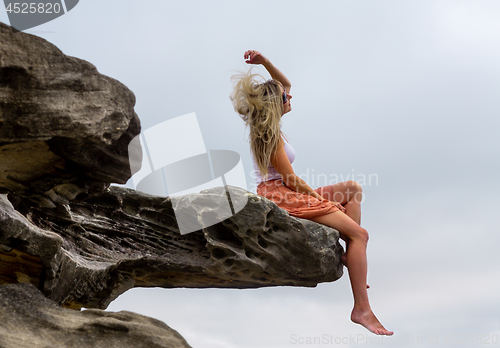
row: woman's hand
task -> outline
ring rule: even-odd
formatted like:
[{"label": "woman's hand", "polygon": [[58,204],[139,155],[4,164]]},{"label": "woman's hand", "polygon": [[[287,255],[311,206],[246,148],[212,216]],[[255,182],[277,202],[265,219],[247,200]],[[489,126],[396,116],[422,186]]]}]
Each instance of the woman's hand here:
[{"label": "woman's hand", "polygon": [[277,68],[270,62],[271,61],[259,52],[254,50],[247,50],[244,55],[245,62],[248,64],[262,64],[270,74],[272,78],[280,82],[288,94],[290,92],[291,84],[287,77]]},{"label": "woman's hand", "polygon": [[341,211],[345,213],[345,207],[341,204],[337,202],[331,201],[331,203],[335,206]]},{"label": "woman's hand", "polygon": [[254,50],[249,50],[245,52],[244,57],[246,63],[249,64],[264,64],[268,62],[268,59],[259,52]]}]

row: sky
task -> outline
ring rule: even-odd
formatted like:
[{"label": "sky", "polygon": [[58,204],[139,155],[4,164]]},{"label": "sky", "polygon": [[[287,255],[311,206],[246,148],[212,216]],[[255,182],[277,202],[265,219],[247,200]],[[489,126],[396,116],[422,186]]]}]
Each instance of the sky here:
[{"label": "sky", "polygon": [[[232,88],[231,75],[248,69],[242,54],[250,48],[262,52],[292,81],[292,111],[283,117],[283,130],[296,152],[294,170],[313,187],[354,179],[362,183],[364,194],[362,225],[369,231],[368,262],[369,297],[374,311],[385,327],[396,332],[391,339],[377,337],[348,320],[353,303],[347,272],[337,282],[320,284],[315,288],[278,287],[263,289],[131,289],[108,306],[109,311],[129,310],[159,319],[180,333],[195,348],[280,348],[302,346],[382,347],[433,346],[462,346],[479,347],[500,345],[499,195],[500,64],[500,2],[484,0],[371,0],[175,1],[83,0],[68,14],[26,32],[45,38],[67,54],[92,62],[100,72],[122,82],[137,95],[136,110],[144,130],[166,120],[196,112],[206,149],[233,150],[241,155],[249,191],[255,192],[251,160],[244,123],[234,111],[229,98]],[[9,23],[6,12],[0,9],[0,22]],[[264,68],[257,66],[255,70],[268,77]]]}]

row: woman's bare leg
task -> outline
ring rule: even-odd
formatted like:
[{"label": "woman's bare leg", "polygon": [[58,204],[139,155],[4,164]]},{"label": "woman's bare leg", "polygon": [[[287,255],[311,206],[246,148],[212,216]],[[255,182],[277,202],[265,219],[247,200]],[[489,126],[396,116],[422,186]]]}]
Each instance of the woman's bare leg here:
[{"label": "woman's bare leg", "polygon": [[[356,181],[347,181],[345,182],[325,186],[318,188],[318,193],[325,198],[331,201],[337,202],[344,206],[345,210],[345,214],[355,221],[360,226],[361,214],[362,188]],[[345,265],[346,256],[345,254],[342,260]],[[346,251],[348,248],[348,241],[346,238]]]},{"label": "woman's bare leg", "polygon": [[[360,226],[361,215],[362,187],[355,181],[347,181],[345,182],[339,183],[322,187],[318,189],[320,195],[327,199],[337,202],[343,205],[345,209],[345,214],[349,216],[354,221]],[[347,266],[347,252],[349,245],[349,238],[342,238],[346,244],[346,253],[341,258],[342,263]],[[370,288],[368,284],[365,287]]]},{"label": "woman's bare leg", "polygon": [[356,181],[347,181],[341,183],[320,187],[317,192],[325,198],[331,201],[337,202],[343,205],[345,209],[345,213],[359,225],[360,225],[361,216],[362,188]]},{"label": "woman's bare leg", "polygon": [[366,230],[362,228],[352,219],[340,211],[310,219],[336,229],[349,239],[349,247],[347,251],[347,264],[350,281],[354,299],[354,307],[351,314],[352,321],[363,326],[373,333],[381,335],[392,335],[394,332],[386,330],[373,313],[370,307],[366,286],[367,270],[367,262],[366,251],[368,239],[368,234]]}]

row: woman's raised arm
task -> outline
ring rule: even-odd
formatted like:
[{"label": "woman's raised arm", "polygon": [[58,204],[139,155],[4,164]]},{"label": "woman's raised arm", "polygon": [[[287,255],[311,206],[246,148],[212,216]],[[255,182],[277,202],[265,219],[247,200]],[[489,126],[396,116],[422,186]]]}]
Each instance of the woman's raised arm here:
[{"label": "woman's raised arm", "polygon": [[271,61],[259,52],[254,50],[247,50],[244,55],[245,62],[248,64],[260,64],[264,66],[274,80],[280,81],[287,93],[290,93],[291,83],[287,77],[277,68],[270,62]]}]

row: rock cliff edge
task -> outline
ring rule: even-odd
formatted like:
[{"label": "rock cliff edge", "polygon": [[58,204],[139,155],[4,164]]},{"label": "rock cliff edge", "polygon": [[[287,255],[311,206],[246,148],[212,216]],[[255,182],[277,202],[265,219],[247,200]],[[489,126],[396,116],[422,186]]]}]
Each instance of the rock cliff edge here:
[{"label": "rock cliff edge", "polygon": [[[92,329],[116,332],[136,330],[123,322],[149,322],[160,343],[164,333],[179,344],[158,346],[189,347],[177,333],[164,325],[131,313],[106,314],[98,309],[104,309],[118,296],[132,287],[249,288],[272,286],[315,286],[321,282],[334,281],[343,275],[340,257],[343,252],[337,231],[311,221],[294,218],[270,201],[240,188],[230,187],[232,199],[248,201],[244,209],[218,224],[184,235],[180,235],[170,197],[151,196],[134,190],[109,185],[113,183],[125,183],[132,175],[128,158],[128,144],[140,131],[140,122],[134,110],[135,98],[132,92],[120,82],[99,73],[92,64],[64,54],[52,44],[38,37],[19,32],[0,22],[0,285],[1,298],[11,298],[0,303],[0,316],[7,329],[0,336],[10,337],[18,322],[34,322],[27,313],[13,308],[26,299],[35,313],[44,312],[47,317],[57,314],[75,316],[68,323],[76,333]],[[228,199],[223,186],[182,197],[176,203],[180,209],[201,208],[207,199],[216,202]],[[83,313],[57,307],[82,308],[97,308]],[[55,329],[50,332],[53,340],[61,334]],[[5,311],[14,311],[19,317],[5,316]],[[80,339],[70,334],[65,343]],[[138,346],[132,337],[127,345]],[[5,347],[24,346],[13,343]],[[41,343],[30,347],[46,347]]]}]

